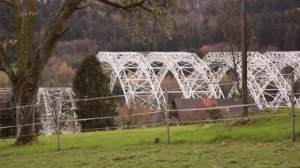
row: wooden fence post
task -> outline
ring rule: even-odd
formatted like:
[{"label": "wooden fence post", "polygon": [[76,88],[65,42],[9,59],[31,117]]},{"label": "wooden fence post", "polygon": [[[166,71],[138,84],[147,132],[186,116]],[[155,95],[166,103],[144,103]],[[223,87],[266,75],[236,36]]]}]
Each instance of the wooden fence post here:
[{"label": "wooden fence post", "polygon": [[169,115],[168,100],[168,93],[166,88],[164,89],[165,97],[166,104],[164,109],[165,113],[165,120],[167,131],[167,143],[169,146],[170,142],[170,130],[169,126],[170,128],[169,124],[170,120]]},{"label": "wooden fence post", "polygon": [[60,151],[61,149],[60,134],[60,119],[57,111],[56,114],[57,112],[56,117],[57,122],[55,123],[57,124],[56,127],[57,141],[57,151]]},{"label": "wooden fence post", "polygon": [[292,72],[291,77],[291,115],[290,113],[291,117],[291,127],[292,131],[291,129],[292,133],[292,142],[295,142],[296,140],[295,125],[295,100],[294,101],[295,95],[294,90],[295,86],[294,83],[295,85],[294,76],[294,72]]}]

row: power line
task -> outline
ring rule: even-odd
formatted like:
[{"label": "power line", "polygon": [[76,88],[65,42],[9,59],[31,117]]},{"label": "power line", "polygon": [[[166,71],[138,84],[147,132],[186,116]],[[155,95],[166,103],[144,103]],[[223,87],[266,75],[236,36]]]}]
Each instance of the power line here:
[{"label": "power line", "polygon": [[[228,121],[245,119],[252,119],[267,118],[276,117],[289,116],[289,114],[274,114],[272,115],[264,115],[258,116],[242,117],[238,117],[219,119],[208,119],[204,120],[188,121],[184,121],[170,122],[170,124],[184,124],[203,123],[213,122]],[[81,129],[81,131],[90,131],[109,130],[121,130],[129,128],[142,128],[147,126],[154,127],[163,126],[164,124],[164,122],[158,122],[160,123],[155,123],[136,125],[127,126],[113,127],[107,127],[97,128],[85,129]],[[43,135],[45,134],[37,133],[36,134],[32,134],[20,135],[20,137],[24,136],[37,135]],[[15,136],[9,136],[11,137],[6,137],[0,138],[1,139],[5,139],[18,138]],[[1,130],[4,127],[0,127]],[[39,124],[41,124],[40,122]],[[29,123],[28,125],[30,125]]]},{"label": "power line", "polygon": [[[90,98],[76,99],[73,101],[78,102],[87,101],[100,100],[105,99],[116,98],[125,97],[125,95],[112,95],[114,96],[98,97]],[[0,109],[0,111],[16,109],[20,108],[24,108],[36,106],[43,106],[41,105],[34,104],[30,105],[18,106],[13,107],[5,108]],[[228,82],[226,83],[206,83],[209,84],[226,85],[237,84],[241,82]],[[172,91],[180,93],[185,91],[182,91],[181,88],[173,88],[171,89],[167,90],[172,92]],[[296,93],[294,94],[299,95],[300,93]],[[178,89],[180,89],[181,90],[177,90]],[[193,90],[196,91],[198,90]],[[251,95],[250,93],[249,95]]]},{"label": "power line", "polygon": [[[34,134],[29,134],[23,135],[19,135],[19,137],[22,137],[34,135],[38,136],[39,135],[44,135],[40,133],[36,133]],[[0,137],[0,139],[7,139],[18,138],[15,136],[11,136],[7,137]]]},{"label": "power line", "polygon": [[180,124],[195,123],[202,123],[211,122],[226,121],[236,120],[247,119],[245,118],[249,119],[253,119],[266,118],[274,117],[289,116],[289,114],[279,114],[275,115],[266,115],[258,116],[242,117],[235,117],[231,118],[217,119],[208,119],[202,120],[190,121],[174,122],[170,122],[173,124],[182,123]]},{"label": "power line", "polygon": [[24,108],[37,106],[39,105],[27,105],[25,106],[17,106],[13,107],[5,108],[0,109],[0,111],[9,110],[21,108]]},{"label": "power line", "polygon": [[183,109],[169,110],[171,112],[179,112],[184,111],[186,112],[191,111],[195,111],[210,110],[218,109],[231,108],[246,107],[253,106],[257,106],[257,104],[245,104],[247,105],[242,104],[241,105],[237,105],[223,106],[210,107],[198,108],[187,109]]},{"label": "power line", "polygon": [[[151,112],[147,112],[135,114],[120,116],[109,116],[105,117],[89,118],[80,119],[68,120],[60,120],[60,122],[72,122],[89,121],[96,120],[111,119],[118,118],[126,116],[130,117],[133,116],[137,116],[148,115],[155,114],[164,113],[164,111],[155,111]],[[247,105],[241,105],[223,106],[214,107],[204,108],[195,108],[187,109],[173,110],[169,110],[169,112],[185,112],[194,111],[211,110],[217,109],[232,108],[237,108],[239,107],[252,106],[257,104],[249,104]],[[44,123],[35,123],[31,124],[19,125],[19,127],[29,126],[38,125],[44,125]],[[0,127],[0,129],[12,128],[16,128],[18,126],[7,126],[3,127]]]},{"label": "power line", "polygon": [[[108,99],[121,97],[125,97],[125,95],[117,95],[113,96],[99,97],[90,98],[78,99],[73,100],[76,102],[87,101],[89,101],[97,100]],[[44,106],[41,104],[42,105],[40,105],[36,104],[32,105],[18,106],[6,108],[1,108],[0,111],[9,110],[21,108],[24,108],[38,106]]]},{"label": "power line", "polygon": [[91,98],[77,99],[76,98],[75,102],[87,101],[98,100],[107,99],[114,98],[125,97],[125,95],[116,95],[112,96],[100,97]]},{"label": "power line", "polygon": [[[19,128],[20,127],[30,126],[43,125],[43,123],[42,123],[34,123],[30,124],[18,125]],[[16,128],[17,126],[3,126],[5,127],[0,127],[0,129],[14,128]]]},{"label": "power line", "polygon": [[123,126],[117,127],[106,127],[98,128],[86,129],[82,129],[80,130],[87,131],[92,131],[103,130],[107,130],[120,129],[118,130],[122,129],[135,128],[142,128],[146,126],[155,127],[164,125],[164,122],[161,122],[157,123],[152,123],[148,124],[136,125]]}]

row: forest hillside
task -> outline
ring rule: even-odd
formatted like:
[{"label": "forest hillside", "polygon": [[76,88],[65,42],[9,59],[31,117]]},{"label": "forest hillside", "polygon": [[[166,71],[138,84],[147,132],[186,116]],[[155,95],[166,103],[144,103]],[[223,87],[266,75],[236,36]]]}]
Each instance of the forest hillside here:
[{"label": "forest hillside", "polygon": [[[70,28],[59,42],[54,53],[55,55],[48,64],[43,75],[42,86],[70,86],[74,73],[82,61],[83,57],[89,54],[95,54],[99,51],[182,51],[195,52],[201,57],[209,51],[228,51],[231,44],[239,51],[239,24],[239,1],[235,0],[230,1],[226,0],[176,0],[176,7],[173,13],[173,31],[170,37],[160,34],[151,38],[141,41],[140,37],[132,36],[126,29],[120,15],[116,12],[109,13],[114,9],[109,7],[100,5],[96,6],[91,6],[83,10],[79,10],[71,19]],[[264,52],[270,50],[278,50],[283,51],[296,50],[300,50],[300,0],[249,0],[249,42],[250,50]],[[35,36],[37,40],[41,35],[45,33],[47,27],[50,25],[55,13],[60,6],[62,0],[40,0],[38,3],[38,10]],[[3,6],[0,6],[0,41],[15,37],[15,33],[10,31],[12,25],[8,25],[8,20],[13,18],[11,11]],[[4,75],[0,73],[0,87],[5,87],[9,86],[9,82]],[[55,69],[56,73],[52,73]],[[99,10],[92,10],[96,8]]]}]

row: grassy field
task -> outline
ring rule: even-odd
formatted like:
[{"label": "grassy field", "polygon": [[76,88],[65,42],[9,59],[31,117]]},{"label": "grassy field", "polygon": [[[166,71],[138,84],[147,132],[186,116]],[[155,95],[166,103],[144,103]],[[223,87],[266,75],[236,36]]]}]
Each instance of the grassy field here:
[{"label": "grassy field", "polygon": [[[17,146],[13,145],[14,140],[4,140],[0,141],[0,167],[85,167],[174,167],[300,167],[300,142],[290,143],[290,122],[288,116],[271,118],[257,119],[251,125],[231,126],[227,123],[221,124],[209,124],[194,126],[189,126],[171,127],[171,145],[165,145],[165,140],[166,132],[165,128],[150,128],[118,131],[114,131],[74,134],[62,136],[62,152],[56,152],[55,140],[56,136],[44,137],[39,137],[40,143],[35,145]],[[297,138],[300,139],[300,118],[297,116]],[[272,114],[287,114],[289,111],[283,110]],[[154,144],[154,140],[157,136],[162,141],[158,144]]]}]

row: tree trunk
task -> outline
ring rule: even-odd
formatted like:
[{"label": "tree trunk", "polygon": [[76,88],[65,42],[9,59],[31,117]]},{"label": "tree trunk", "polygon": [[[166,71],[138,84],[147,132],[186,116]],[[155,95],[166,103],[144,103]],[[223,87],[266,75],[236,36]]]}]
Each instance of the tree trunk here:
[{"label": "tree trunk", "polygon": [[34,122],[35,124],[35,115],[36,109],[35,111],[36,106],[33,106],[36,104],[36,100],[38,92],[38,77],[33,75],[26,78],[26,81],[22,82],[19,86],[14,86],[14,95],[16,96],[15,100],[17,106],[24,106],[26,107],[17,108],[16,113],[17,111],[17,135],[16,144],[30,144],[37,143],[38,141],[37,137]]},{"label": "tree trunk", "polygon": [[38,142],[34,123],[35,121],[35,107],[38,90],[39,89],[38,82],[40,74],[47,62],[58,40],[66,30],[66,23],[72,15],[77,9],[82,0],[69,0],[65,2],[59,11],[54,22],[42,38],[40,43],[34,54],[32,49],[33,45],[33,37],[36,14],[36,0],[26,0],[24,8],[20,11],[16,8],[17,34],[18,44],[17,48],[18,54],[18,69],[15,80],[13,83],[13,88],[15,100],[15,104],[18,106],[27,106],[23,108],[17,108],[17,137],[16,144],[30,144]]}]

